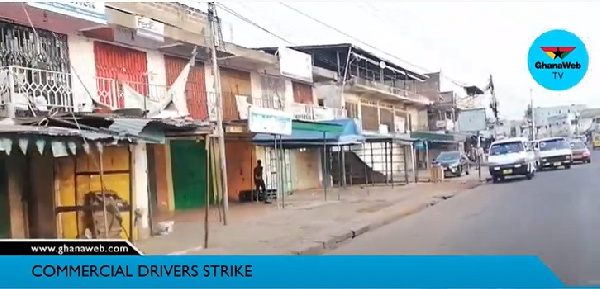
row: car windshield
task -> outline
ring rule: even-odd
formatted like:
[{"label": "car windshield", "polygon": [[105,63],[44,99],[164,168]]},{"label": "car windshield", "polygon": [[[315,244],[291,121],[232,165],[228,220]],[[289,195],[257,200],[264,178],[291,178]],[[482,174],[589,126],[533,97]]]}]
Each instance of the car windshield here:
[{"label": "car windshield", "polygon": [[455,161],[459,159],[460,157],[460,153],[458,152],[442,152],[437,158],[436,160],[439,162],[444,162]]},{"label": "car windshield", "polygon": [[524,151],[524,147],[522,142],[506,142],[504,143],[500,143],[492,145],[490,149],[490,155],[493,156],[502,155],[511,153],[515,153]]},{"label": "car windshield", "polygon": [[539,146],[541,151],[550,151],[554,150],[567,149],[570,147],[568,143],[563,139],[552,139],[554,140],[542,141],[539,144]]},{"label": "car windshield", "polygon": [[584,143],[579,141],[574,141],[576,142],[571,142],[571,148],[575,150],[583,150],[587,148]]}]

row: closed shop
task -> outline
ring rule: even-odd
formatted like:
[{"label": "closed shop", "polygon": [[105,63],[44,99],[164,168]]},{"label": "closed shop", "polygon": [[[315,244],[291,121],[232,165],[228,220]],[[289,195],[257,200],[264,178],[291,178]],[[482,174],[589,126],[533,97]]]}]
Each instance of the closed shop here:
[{"label": "closed shop", "polygon": [[313,93],[312,86],[306,84],[294,82],[292,82],[293,92],[294,101],[297,103],[306,104],[314,104],[313,97]]},{"label": "closed shop", "polygon": [[207,182],[207,154],[204,141],[174,141],[170,143],[171,157],[171,166],[173,185],[173,191],[175,202],[175,210],[199,209],[205,205]]},{"label": "closed shop", "polygon": [[99,101],[104,104],[110,105],[114,107],[123,108],[124,104],[123,99],[119,92],[120,89],[118,81],[125,82],[139,93],[145,96],[148,96],[147,73],[147,58],[145,52],[97,41],[94,44],[94,52],[96,71],[96,75],[98,78],[97,85]]},{"label": "closed shop", "polygon": [[251,77],[249,72],[245,72],[226,68],[220,68],[221,80],[221,84],[223,104],[223,117],[225,121],[234,120],[239,118],[235,96],[238,95],[245,95],[251,98],[252,92]]},{"label": "closed shop", "polygon": [[[191,67],[186,86],[186,96],[188,109],[192,118],[202,120],[208,119],[208,111],[206,89],[205,84],[204,65],[197,61],[194,66]],[[171,86],[177,78],[189,61],[189,60],[171,56],[164,56],[165,63],[167,86]]]},{"label": "closed shop", "polygon": [[[99,158],[96,151],[92,150],[95,156],[89,155],[83,152],[78,153],[77,157],[65,157],[57,159],[57,167],[56,178],[58,182],[58,187],[55,200],[57,208],[69,208],[57,216],[58,228],[58,237],[72,239],[83,235],[86,228],[89,228],[89,220],[80,208],[86,204],[86,195],[96,192],[101,191],[100,173],[98,167]],[[128,146],[113,146],[104,148],[103,156],[104,174],[103,179],[106,192],[113,192],[128,205],[132,205],[131,194],[131,187],[130,152]],[[119,237],[126,239],[130,237],[137,238],[137,230],[132,228],[129,209],[109,207],[107,218],[111,228],[120,225],[122,229]]]}]

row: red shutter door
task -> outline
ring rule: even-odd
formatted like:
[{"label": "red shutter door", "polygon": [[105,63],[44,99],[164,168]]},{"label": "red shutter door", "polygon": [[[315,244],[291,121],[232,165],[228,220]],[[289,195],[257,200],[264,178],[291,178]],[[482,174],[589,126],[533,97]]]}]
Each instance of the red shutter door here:
[{"label": "red shutter door", "polygon": [[120,88],[119,81],[126,83],[140,93],[146,96],[148,95],[147,74],[147,62],[146,53],[132,49],[95,41],[94,44],[94,52],[97,81],[97,86],[100,102],[121,108],[124,106],[123,99],[120,93]]},{"label": "red shutter door", "polygon": [[[192,118],[202,120],[208,120],[208,115],[207,96],[206,91],[204,70],[204,66],[202,63],[196,62],[195,66],[191,67],[186,86],[186,93],[188,109]],[[189,60],[165,55],[165,62],[167,86],[171,86],[177,78]]]},{"label": "red shutter door", "polygon": [[294,101],[297,103],[308,104],[314,104],[313,99],[313,95],[312,86],[305,84],[294,82],[292,82],[293,90]]}]

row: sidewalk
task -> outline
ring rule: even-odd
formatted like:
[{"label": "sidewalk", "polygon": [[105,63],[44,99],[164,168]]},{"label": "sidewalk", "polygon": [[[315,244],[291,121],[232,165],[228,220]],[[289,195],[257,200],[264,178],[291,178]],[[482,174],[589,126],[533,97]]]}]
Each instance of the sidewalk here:
[{"label": "sidewalk", "polygon": [[[458,179],[454,179],[438,184],[412,184],[404,186],[355,186],[340,190],[336,189],[328,189],[328,201],[324,200],[323,191],[319,190],[297,193],[286,197],[286,209],[277,209],[276,205],[256,204],[267,207],[257,211],[256,215],[246,215],[245,219],[232,220],[227,227],[215,221],[210,224],[209,249],[202,248],[204,232],[202,218],[195,221],[177,222],[171,235],[150,238],[135,243],[142,252],[149,255],[260,255],[319,254],[326,250],[335,248],[342,242],[416,212],[434,204],[449,198],[462,191],[478,186],[481,182],[477,180],[476,174]],[[338,201],[338,191],[341,197]]]}]

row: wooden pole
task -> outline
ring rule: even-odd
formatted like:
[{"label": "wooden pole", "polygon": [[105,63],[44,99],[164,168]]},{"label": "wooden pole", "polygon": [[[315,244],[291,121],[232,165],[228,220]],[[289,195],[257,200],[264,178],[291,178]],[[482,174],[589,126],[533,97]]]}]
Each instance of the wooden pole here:
[{"label": "wooden pole", "polygon": [[220,161],[223,201],[223,224],[228,225],[228,192],[227,173],[225,149],[223,123],[223,104],[221,90],[221,83],[217,55],[216,50],[219,44],[219,40],[216,35],[220,35],[217,29],[220,29],[219,22],[216,12],[215,2],[208,2],[209,26],[210,40],[211,48],[212,70],[214,78],[214,86],[216,102],[217,120],[217,129],[219,144],[219,151]]},{"label": "wooden pole", "polygon": [[[103,200],[103,208],[104,230],[105,230],[104,235],[105,239],[108,239],[109,231],[107,212],[106,199],[105,187],[104,180],[104,174],[103,153],[103,148],[99,146],[98,145],[99,165],[99,172],[101,191],[102,196]],[[130,216],[131,218],[134,216]]]}]

